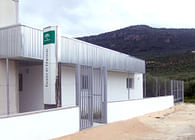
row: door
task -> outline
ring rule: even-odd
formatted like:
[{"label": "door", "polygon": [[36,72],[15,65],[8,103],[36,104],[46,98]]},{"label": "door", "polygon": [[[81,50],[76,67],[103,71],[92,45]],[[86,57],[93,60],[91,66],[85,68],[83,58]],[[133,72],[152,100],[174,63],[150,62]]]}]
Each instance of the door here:
[{"label": "door", "polygon": [[107,73],[105,68],[95,68],[87,66],[83,66],[77,65],[76,68],[76,83],[77,101],[77,105],[79,105],[80,109],[80,130],[91,127],[93,126],[93,122],[102,123],[106,123],[106,99],[106,77]]}]

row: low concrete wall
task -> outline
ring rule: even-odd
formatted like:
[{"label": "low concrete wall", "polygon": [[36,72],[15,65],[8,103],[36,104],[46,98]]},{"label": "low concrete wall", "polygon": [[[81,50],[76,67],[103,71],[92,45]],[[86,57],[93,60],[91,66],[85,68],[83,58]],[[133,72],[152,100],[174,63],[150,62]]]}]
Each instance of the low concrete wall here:
[{"label": "low concrete wall", "polygon": [[66,108],[54,109],[50,111],[34,112],[30,113],[26,113],[20,114],[17,116],[10,117],[0,118],[0,130],[1,134],[0,135],[0,139],[5,140],[12,140],[16,139],[21,140],[42,140],[49,139],[77,132],[79,131],[79,110],[78,106],[73,108]]},{"label": "low concrete wall", "polygon": [[162,97],[157,97],[144,99],[138,100],[123,101],[117,102],[109,102],[107,105],[107,117],[108,123],[122,120],[126,120],[135,117],[140,116],[145,114],[162,110],[166,109],[173,106],[174,105],[173,96],[166,96]]}]

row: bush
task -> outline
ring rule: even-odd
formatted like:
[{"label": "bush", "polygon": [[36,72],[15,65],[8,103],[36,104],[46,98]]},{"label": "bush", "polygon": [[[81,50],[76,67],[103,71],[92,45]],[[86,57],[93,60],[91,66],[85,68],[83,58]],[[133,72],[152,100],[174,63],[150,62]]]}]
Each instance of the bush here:
[{"label": "bush", "polygon": [[185,97],[195,97],[195,80],[191,80],[193,81],[186,81],[185,83],[185,87],[184,85],[185,89]]}]

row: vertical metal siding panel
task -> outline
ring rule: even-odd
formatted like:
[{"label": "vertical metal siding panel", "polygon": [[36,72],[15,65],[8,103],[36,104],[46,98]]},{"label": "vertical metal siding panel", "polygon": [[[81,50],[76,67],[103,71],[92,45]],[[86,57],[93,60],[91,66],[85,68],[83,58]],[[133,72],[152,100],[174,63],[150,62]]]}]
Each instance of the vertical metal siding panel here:
[{"label": "vertical metal siding panel", "polygon": [[30,52],[29,53],[31,57],[36,56],[34,53],[34,49],[37,47],[34,45],[35,39],[34,34],[34,30],[30,29],[31,35],[30,42],[31,40],[31,45]]},{"label": "vertical metal siding panel", "polygon": [[10,36],[12,36],[11,39],[12,37],[14,41],[12,42],[12,46],[13,50],[12,51],[12,55],[18,54],[17,53],[17,48],[18,44],[16,38],[14,37],[16,34],[18,40],[17,32],[17,29],[14,29],[13,32],[14,33]]},{"label": "vertical metal siding panel", "polygon": [[66,62],[70,62],[69,58],[70,60],[69,53],[70,43],[71,42],[67,40],[65,48],[66,48],[66,53],[67,51],[66,55],[65,59],[66,57]]},{"label": "vertical metal siding panel", "polygon": [[85,58],[84,57],[84,49],[85,49],[81,43],[80,49],[79,47],[80,57],[80,62],[83,66],[85,64],[83,63]]},{"label": "vertical metal siding panel", "polygon": [[[7,32],[6,30],[4,36],[5,34],[4,39],[6,42],[6,44],[7,48],[6,46],[7,50],[6,48],[7,52],[7,56],[9,56],[9,41],[10,43],[9,39],[9,35],[8,37],[9,31],[8,29]],[[5,47],[5,46],[4,45],[4,47]]]},{"label": "vertical metal siding panel", "polygon": [[68,59],[69,58],[68,54],[69,52],[68,51],[69,45],[69,41],[65,40],[66,41],[65,44],[64,49],[65,47],[65,52],[62,52],[66,54],[65,55],[64,57],[63,55],[65,62],[69,62]]},{"label": "vertical metal siding panel", "polygon": [[[62,49],[61,56],[61,60],[65,62],[66,62],[65,56],[66,57],[67,56],[66,53],[65,47],[63,46],[69,47],[66,45],[66,41],[65,38],[62,38],[62,42],[61,51]],[[65,55],[62,55],[63,54]]]},{"label": "vertical metal siding panel", "polygon": [[[16,55],[17,53],[17,51],[18,47],[17,49],[18,43],[16,39],[18,39],[17,32],[17,29],[14,29],[13,32],[14,33],[10,36],[12,36],[11,39],[12,37],[14,41],[12,43],[12,49],[13,47],[12,51],[12,55]],[[17,37],[13,37],[16,36],[17,36]]]},{"label": "vertical metal siding panel", "polygon": [[78,57],[79,59],[78,63],[81,64],[82,60],[80,59],[82,59],[81,55],[81,51],[82,45],[80,42],[78,48],[78,55],[79,53]]},{"label": "vertical metal siding panel", "polygon": [[24,50],[23,45],[24,47],[24,42],[23,33],[24,31],[21,25],[20,28],[20,39],[21,37],[20,42],[20,56],[23,56],[24,54]]},{"label": "vertical metal siding panel", "polygon": [[3,29],[2,34],[3,32],[2,41],[3,43],[4,41],[2,48],[5,55],[6,57],[8,54],[8,50],[7,52],[8,48],[9,47],[4,47],[7,46],[6,33]]},{"label": "vertical metal siding panel", "polygon": [[66,44],[65,38],[61,38],[63,39],[60,41],[62,41],[61,48],[61,61],[64,62],[65,62],[65,58],[63,57],[67,56],[63,54],[66,54],[66,51],[64,46],[66,46],[65,42]]},{"label": "vertical metal siding panel", "polygon": [[[69,48],[71,49],[70,52],[71,56],[70,54],[70,58],[72,58],[72,61],[70,62],[75,63],[76,61],[76,55],[75,55],[77,44],[76,42],[72,42],[71,44],[73,45]],[[71,54],[71,52],[72,52],[72,53]]]},{"label": "vertical metal siding panel", "polygon": [[79,54],[78,50],[79,46],[79,43],[78,43],[74,46],[75,52],[74,51],[75,62],[79,62]]},{"label": "vertical metal siding panel", "polygon": [[68,60],[70,61],[67,61],[72,63],[72,61],[71,54],[74,52],[71,52],[71,47],[73,46],[73,42],[71,41],[69,41],[68,54],[67,53],[68,57]]},{"label": "vertical metal siding panel", "polygon": [[[36,43],[37,47],[36,48],[36,56],[40,56],[42,59],[42,54],[41,56],[39,52],[40,44],[39,42],[41,42],[41,37],[39,32],[37,30],[36,34],[37,38]],[[42,50],[42,52],[43,52],[43,51]]]},{"label": "vertical metal siding panel", "polygon": [[69,59],[70,61],[68,62],[74,63],[74,45],[75,43],[71,41],[70,44],[69,48],[69,52],[68,56],[69,54]]},{"label": "vertical metal siding panel", "polygon": [[8,45],[8,56],[10,56],[10,51],[11,51],[10,47],[11,43],[10,45],[11,39],[10,34],[11,30],[7,30],[9,31],[7,32],[6,33],[7,38],[6,38]]},{"label": "vertical metal siding panel", "polygon": [[63,61],[62,51],[63,52],[64,51],[62,46],[64,45],[64,40],[62,36],[61,39],[61,51],[59,52],[60,54],[60,58],[61,56],[60,60]]},{"label": "vertical metal siding panel", "polygon": [[95,47],[93,50],[93,58],[94,56],[93,63],[93,67],[96,67],[96,62],[97,58],[96,53],[97,49]]},{"label": "vertical metal siding panel", "polygon": [[68,54],[68,59],[69,61],[68,62],[72,63],[72,61],[71,56],[73,52],[71,50],[72,45],[73,47],[73,42],[71,41],[69,41],[68,53],[67,56]]},{"label": "vertical metal siding panel", "polygon": [[[30,29],[25,27],[27,30],[27,35],[24,36],[27,38],[26,45],[25,47],[29,49],[27,50],[26,54],[26,57],[30,57],[30,53],[32,46],[32,42],[31,38],[32,40],[32,35],[30,31]],[[27,46],[28,47],[26,47],[26,46]]]},{"label": "vertical metal siding panel", "polygon": [[128,65],[128,57],[127,55],[125,61],[126,65],[126,69],[125,69],[128,73],[130,71]]},{"label": "vertical metal siding panel", "polygon": [[37,31],[38,36],[37,37],[37,57],[40,57],[38,58],[43,59],[43,32],[39,31]]},{"label": "vertical metal siding panel", "polygon": [[[96,47],[95,50],[95,57],[94,68],[96,65],[96,67],[100,65],[98,62],[98,58],[99,54],[98,56],[99,52],[99,51]],[[99,59],[100,59],[101,58],[99,58]]]},{"label": "vertical metal siding panel", "polygon": [[33,44],[34,47],[32,49],[33,55],[36,56],[37,56],[37,55],[36,51],[38,46],[37,45],[37,36],[36,32],[38,31],[34,30],[33,31],[33,41],[34,39]]},{"label": "vertical metal siding panel", "polygon": [[136,58],[117,52],[107,49],[91,44],[81,41],[75,39],[71,39],[64,37],[62,39],[62,44],[61,48],[62,52],[61,51],[62,62],[69,63],[85,65],[90,66],[99,67],[103,66],[108,67],[106,68],[110,70],[127,71],[132,72],[145,73],[145,61]]},{"label": "vertical metal siding panel", "polygon": [[17,56],[19,51],[18,51],[20,39],[20,33],[19,33],[20,31],[19,26],[15,26],[11,27],[5,28],[0,29],[0,53],[1,57],[12,57]]},{"label": "vertical metal siding panel", "polygon": [[42,34],[43,32],[41,30],[30,28],[31,27],[22,26],[22,40],[23,44],[22,42],[23,53],[23,57],[35,58],[36,59],[43,59],[43,52],[42,37],[43,39]]},{"label": "vertical metal siding panel", "polygon": [[34,36],[33,31],[34,30],[30,29],[29,30],[30,34],[29,32],[30,36],[30,39],[29,40],[31,45],[29,51],[28,52],[28,56],[32,57],[33,56],[33,52],[34,48],[33,49],[34,40]]},{"label": "vertical metal siding panel", "polygon": [[63,46],[61,46],[62,53],[61,56],[62,57],[62,61],[66,62],[65,56],[66,57],[67,57],[66,52],[65,48],[66,49],[64,46],[68,47],[66,42],[65,38],[62,39],[63,43]]},{"label": "vertical metal siding panel", "polygon": [[65,38],[61,37],[61,53],[60,51],[61,55],[60,54],[61,58],[61,62],[62,61],[64,60],[63,55],[62,55],[64,51],[64,46],[63,48],[64,44],[64,39]]},{"label": "vertical metal siding panel", "polygon": [[76,57],[78,57],[74,54],[76,53],[76,48],[78,44],[76,42],[72,42],[71,52],[72,52],[70,56],[72,58],[72,62],[74,65],[76,61]]},{"label": "vertical metal siding panel", "polygon": [[28,32],[24,29],[26,28],[22,26],[22,31],[23,29],[22,36],[22,41],[23,55],[24,57],[28,55],[26,53],[28,52],[28,48],[30,44],[27,46],[26,41],[27,41],[26,37],[27,39],[26,35],[28,34],[25,32]]},{"label": "vertical metal siding panel", "polygon": [[23,52],[22,56],[25,56],[25,54],[27,51],[27,47],[24,46],[26,46],[25,41],[25,30],[23,26],[21,27],[22,29],[22,48]]},{"label": "vertical metal siding panel", "polygon": [[96,65],[99,66],[102,64],[103,60],[103,58],[99,56],[101,56],[101,50],[97,48],[96,49]]},{"label": "vertical metal siding panel", "polygon": [[79,43],[75,43],[74,48],[73,46],[74,50],[74,54],[72,54],[74,57],[74,63],[77,63],[78,61],[78,49]]},{"label": "vertical metal siding panel", "polygon": [[67,46],[68,44],[67,51],[68,52],[67,56],[68,60],[67,58],[68,62],[72,62],[71,61],[70,57],[71,59],[70,55],[71,53],[70,52],[71,42],[69,40],[68,42]]},{"label": "vertical metal siding panel", "polygon": [[[89,61],[89,65],[91,65],[92,67],[93,63],[93,58],[94,60],[93,55],[93,48],[92,47],[88,47],[89,49],[88,48],[89,52],[88,50],[89,59],[88,57]],[[95,48],[95,47],[94,46],[94,48]]]},{"label": "vertical metal siding panel", "polygon": [[69,47],[69,58],[71,61],[69,62],[74,63],[74,52],[75,42],[71,41],[71,45]]},{"label": "vertical metal siding panel", "polygon": [[18,42],[17,55],[18,53],[20,57],[22,53],[22,30],[21,25],[18,29],[17,37],[18,36],[19,37]]},{"label": "vertical metal siding panel", "polygon": [[87,47],[83,44],[84,49],[83,53],[84,59],[83,63],[84,65],[88,65],[87,62]]},{"label": "vertical metal siding panel", "polygon": [[86,47],[82,42],[82,46],[83,50],[82,48],[82,53],[81,57],[83,58],[82,64],[85,65],[87,65],[86,60]]},{"label": "vertical metal siding panel", "polygon": [[12,29],[10,33],[9,31],[9,36],[10,50],[9,54],[10,53],[9,55],[11,56],[14,55],[15,46],[14,45],[15,42],[13,41],[15,41],[14,38],[12,40],[12,36],[14,33],[14,28],[13,31]]},{"label": "vertical metal siding panel", "polygon": [[29,53],[31,49],[32,45],[31,34],[30,29],[25,27],[25,28],[27,32],[25,33],[28,33],[24,35],[26,39],[26,43],[24,47],[27,48],[26,57],[30,57],[30,53]]},{"label": "vertical metal siding panel", "polygon": [[87,45],[87,64],[91,66],[92,63],[91,62],[93,58],[91,56],[91,48],[93,47],[88,47]]}]

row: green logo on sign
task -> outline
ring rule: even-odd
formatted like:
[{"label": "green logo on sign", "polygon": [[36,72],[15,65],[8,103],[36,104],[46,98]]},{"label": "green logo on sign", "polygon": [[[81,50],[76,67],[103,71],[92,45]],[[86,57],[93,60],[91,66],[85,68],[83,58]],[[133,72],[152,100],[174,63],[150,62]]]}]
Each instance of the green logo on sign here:
[{"label": "green logo on sign", "polygon": [[47,31],[49,32],[44,32],[43,35],[43,45],[45,45],[55,43],[55,31]]}]

